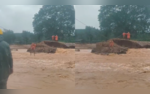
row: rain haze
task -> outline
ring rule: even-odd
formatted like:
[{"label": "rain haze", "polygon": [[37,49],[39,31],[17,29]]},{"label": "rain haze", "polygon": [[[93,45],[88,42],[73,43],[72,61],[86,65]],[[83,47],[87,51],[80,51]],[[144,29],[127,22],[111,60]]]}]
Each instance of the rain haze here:
[{"label": "rain haze", "polygon": [[[34,14],[37,13],[42,6],[43,5],[3,5],[5,6],[0,6],[0,19],[1,25],[0,23],[0,28],[5,29],[3,28],[12,30],[16,33],[24,31],[22,30],[26,30],[32,32],[33,32],[33,27],[32,25]],[[85,27],[85,25],[92,26],[96,28],[99,28],[98,16],[99,12],[98,10],[100,9],[100,5],[75,5],[75,9],[76,23],[76,29],[84,29]]]},{"label": "rain haze", "polygon": [[3,6],[0,6],[0,19],[1,25],[0,23],[0,28],[5,29],[3,28],[12,30],[16,33],[23,32],[21,31],[26,30],[32,32],[33,32],[33,27],[32,25],[34,14],[37,13],[42,6],[43,5],[7,5]]},{"label": "rain haze", "polygon": [[98,14],[99,14],[100,6],[101,5],[75,5],[76,14],[75,12],[76,22],[75,20],[76,24],[76,29],[85,29],[86,24],[87,26],[91,26],[99,29]]}]

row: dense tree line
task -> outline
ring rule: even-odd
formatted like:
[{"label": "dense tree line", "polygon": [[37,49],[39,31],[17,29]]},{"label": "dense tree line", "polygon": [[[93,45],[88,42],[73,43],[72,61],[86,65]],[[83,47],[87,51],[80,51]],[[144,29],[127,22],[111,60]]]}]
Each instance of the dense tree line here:
[{"label": "dense tree line", "polygon": [[14,31],[10,30],[6,30],[5,28],[3,36],[4,40],[10,44],[31,44],[33,42],[37,42],[37,38],[35,34],[28,31],[24,31],[26,30],[22,31],[22,33],[14,33]]},{"label": "dense tree line", "polygon": [[71,36],[72,38],[75,31],[75,13],[74,6],[72,5],[43,5],[43,7],[41,8],[37,14],[35,14],[33,23],[34,31],[34,33],[38,35],[38,37],[39,41],[43,39],[44,40],[50,40],[52,35],[58,35],[60,40],[64,40],[67,36],[68,40],[71,40]]},{"label": "dense tree line", "polygon": [[149,34],[150,30],[150,10],[149,6],[143,5],[105,5],[101,6],[99,15],[98,17],[100,25],[100,29],[108,39],[112,37],[123,37],[121,36],[123,32],[130,32],[131,34],[131,38],[136,39],[142,38],[142,36]]},{"label": "dense tree line", "polygon": [[4,40],[8,42],[10,44],[18,43],[19,44],[29,44],[33,42],[40,42],[44,40],[51,40],[52,35],[58,35],[59,37],[59,41],[69,42],[73,42],[75,39],[75,10],[73,5],[43,5],[39,12],[34,15],[33,20],[33,26],[34,30],[33,33],[32,33],[28,31],[22,31],[22,33],[15,33],[11,30],[4,30]]},{"label": "dense tree line", "polygon": [[98,18],[100,30],[92,30],[92,27],[86,27],[85,29],[81,30],[76,30],[76,39],[84,40],[84,41],[89,43],[96,42],[95,40],[100,41],[104,41],[108,40],[112,38],[122,38],[122,33],[125,32],[130,32],[131,34],[131,39],[143,41],[150,41],[150,6],[146,5],[104,5],[100,7]]},{"label": "dense tree line", "polygon": [[[36,43],[46,40],[44,38],[37,34],[33,33],[32,33],[29,31],[24,30],[20,33],[14,33],[14,31],[10,30],[6,30],[5,28],[3,36],[4,40],[10,44],[27,44]],[[62,40],[60,38],[59,41],[66,42],[75,42],[75,36],[73,36],[69,38],[67,37]],[[41,38],[40,40],[38,39]],[[49,40],[51,40],[50,38]]]},{"label": "dense tree line", "polygon": [[92,43],[109,40],[109,39],[114,38],[121,38],[123,32],[130,32],[131,34],[131,39],[138,40],[146,41],[150,41],[150,6],[146,5],[104,5],[100,7],[98,18],[100,30],[90,26],[86,26],[85,29],[76,29],[75,31],[75,10],[73,6],[71,5],[42,5],[44,6],[40,9],[38,13],[34,15],[33,22],[33,26],[34,30],[33,33],[24,30],[22,33],[15,33],[11,30],[4,30],[4,40],[11,44],[17,43],[22,44],[29,44],[33,42],[40,42],[44,40],[51,40],[51,36],[54,35],[58,35],[59,37],[59,41],[68,42]]},{"label": "dense tree line", "polygon": [[93,27],[88,26],[87,25],[85,29],[76,29],[75,36],[76,42],[87,43],[99,42],[101,39],[100,34],[100,30]]}]

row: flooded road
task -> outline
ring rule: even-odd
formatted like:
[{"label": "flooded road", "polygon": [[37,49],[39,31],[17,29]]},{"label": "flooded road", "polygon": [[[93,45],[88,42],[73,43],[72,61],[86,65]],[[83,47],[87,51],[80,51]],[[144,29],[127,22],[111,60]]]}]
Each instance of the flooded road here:
[{"label": "flooded road", "polygon": [[75,82],[76,88],[80,89],[89,88],[93,88],[100,89],[98,88],[104,89],[108,89],[127,88],[150,88],[150,49],[130,49],[127,53],[127,54],[118,55],[114,54],[106,55],[97,55],[89,52],[92,50],[83,50],[80,52],[76,52],[75,72]]},{"label": "flooded road", "polygon": [[14,73],[9,77],[8,84],[8,88],[11,89],[53,89],[51,88],[63,89],[74,88],[75,84],[74,78],[75,56],[71,55],[74,51],[75,50],[67,50],[70,52],[66,54],[64,50],[60,50],[56,52],[58,53],[52,54],[38,53],[38,54],[30,56],[30,53],[28,53],[27,54],[26,49],[21,49],[17,51],[12,51],[14,62]]}]

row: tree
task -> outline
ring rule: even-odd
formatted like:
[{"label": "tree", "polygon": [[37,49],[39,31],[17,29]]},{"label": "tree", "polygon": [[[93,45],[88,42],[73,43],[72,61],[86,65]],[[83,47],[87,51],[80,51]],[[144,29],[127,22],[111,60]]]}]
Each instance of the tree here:
[{"label": "tree", "polygon": [[122,36],[122,33],[125,32],[130,32],[133,38],[134,36],[135,38],[138,33],[150,32],[150,11],[148,7],[143,5],[102,5],[100,9],[100,13],[98,17],[100,25],[100,30],[104,32],[105,32],[106,37],[117,37]]},{"label": "tree", "polygon": [[34,38],[34,34],[29,32],[30,31],[25,31],[25,29],[22,33],[22,40],[24,44],[29,44],[33,42]]},{"label": "tree", "polygon": [[4,35],[4,40],[10,44],[13,44],[15,40],[16,37],[15,36],[14,32],[11,30],[6,30],[5,28],[4,32],[3,37]]},{"label": "tree", "polygon": [[15,33],[16,38],[14,42],[18,44],[30,44],[34,42],[34,43],[38,42],[38,39],[37,35],[28,31],[24,30],[24,31],[21,32],[23,33]]},{"label": "tree", "polygon": [[[51,39],[52,34],[53,35],[58,35],[60,39],[61,38],[63,39],[65,34],[66,35],[67,35],[69,38],[74,31],[75,29],[75,11],[73,6],[71,5],[43,5],[43,6],[39,11],[37,14],[35,14],[33,23],[34,31],[37,35],[40,35],[46,39]],[[63,31],[63,32],[60,31],[64,30]],[[38,38],[41,39],[41,37]]]},{"label": "tree", "polygon": [[98,36],[97,36],[99,32],[99,30],[95,28],[90,26],[86,26],[85,31],[87,39],[90,43],[93,41],[98,40]]},{"label": "tree", "polygon": [[75,38],[77,42],[88,43],[92,43],[100,41],[101,36],[100,35],[101,31],[100,33],[100,30],[90,26],[86,26],[86,28],[84,29],[76,29],[75,34]]},{"label": "tree", "polygon": [[85,33],[85,29],[76,29],[75,32],[75,41],[77,42],[81,42],[86,39]]},{"label": "tree", "polygon": [[15,37],[16,36],[14,43],[15,41],[15,44],[23,44],[24,42],[23,43],[22,33],[15,33]]}]

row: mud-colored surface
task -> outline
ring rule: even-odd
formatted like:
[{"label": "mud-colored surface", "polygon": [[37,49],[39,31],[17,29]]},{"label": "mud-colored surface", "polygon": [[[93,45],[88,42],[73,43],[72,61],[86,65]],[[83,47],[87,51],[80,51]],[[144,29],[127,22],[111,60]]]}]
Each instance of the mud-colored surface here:
[{"label": "mud-colored surface", "polygon": [[96,47],[96,43],[91,44],[87,44],[77,43],[76,45],[75,43],[75,48],[78,49],[94,49]]},{"label": "mud-colored surface", "polygon": [[50,47],[65,48],[67,48],[67,46],[63,43],[52,41],[44,41],[38,44],[44,44]]},{"label": "mud-colored surface", "polygon": [[136,41],[124,39],[112,39],[114,43],[118,45],[123,47],[134,48],[145,48],[141,45],[140,45],[139,41]]},{"label": "mud-colored surface", "polygon": [[96,49],[95,47],[92,51],[92,53],[100,54],[99,53],[103,54],[112,53],[121,54],[125,54],[127,52],[128,48],[126,47],[120,46],[114,43],[114,46],[112,47],[110,47],[110,43],[108,42],[101,42],[96,44]]},{"label": "mud-colored surface", "polygon": [[80,52],[76,52],[75,72],[75,82],[76,88],[85,89],[83,88],[90,89],[94,88],[99,89],[114,89],[133,88],[150,88],[150,57],[149,59],[150,53],[150,49],[128,49],[130,50],[126,53],[128,54],[116,55],[117,54],[104,55],[98,55],[90,53],[92,51],[90,50],[81,50]]},{"label": "mud-colored surface", "polygon": [[28,50],[20,49],[17,51],[12,51],[14,62],[14,73],[9,77],[8,84],[8,88],[11,89],[49,89],[53,88],[64,89],[74,88],[75,84],[74,78],[75,56],[73,55],[74,51],[75,50],[70,49],[66,51],[66,50],[59,49],[55,54],[51,54],[39,53],[34,56],[35,55],[30,56],[30,53],[26,52]]},{"label": "mud-colored surface", "polygon": [[11,45],[10,48],[13,49],[27,49],[31,46],[29,45]]},{"label": "mud-colored surface", "polygon": [[[144,48],[150,48],[150,43],[148,42],[135,41],[131,40],[123,39],[111,39],[105,42],[101,42],[97,43],[95,48],[93,48],[92,53],[96,53],[97,54],[102,53],[100,54],[106,53],[104,54],[110,53],[125,54],[126,54],[126,53],[130,47],[131,48],[137,49]],[[110,44],[113,42],[114,46],[113,44],[113,47],[110,47]]]},{"label": "mud-colored surface", "polygon": [[[35,51],[41,53],[41,52],[48,53],[55,53],[58,47],[59,48],[63,48],[66,49],[64,48],[69,49],[74,49],[75,47],[76,46],[69,44],[71,45],[67,45],[64,43],[53,41],[43,41],[41,42],[36,44],[36,48]],[[27,51],[27,52],[31,52],[33,50],[29,47]]]},{"label": "mud-colored surface", "polygon": [[19,51],[12,51],[13,55],[14,63],[14,72],[10,77],[8,81],[8,88],[11,89],[53,89],[51,88],[64,89],[74,88],[81,89],[93,89],[91,88],[100,89],[112,89],[135,88],[150,88],[150,49],[129,49],[126,54],[121,54],[119,55],[115,54],[103,55],[99,55],[91,53],[91,50],[87,49],[83,48],[85,49],[80,49],[80,51],[75,52],[75,49],[57,49],[56,53],[53,54],[39,53],[34,56],[30,56],[30,53],[26,52],[26,50],[22,49],[17,50]]}]

